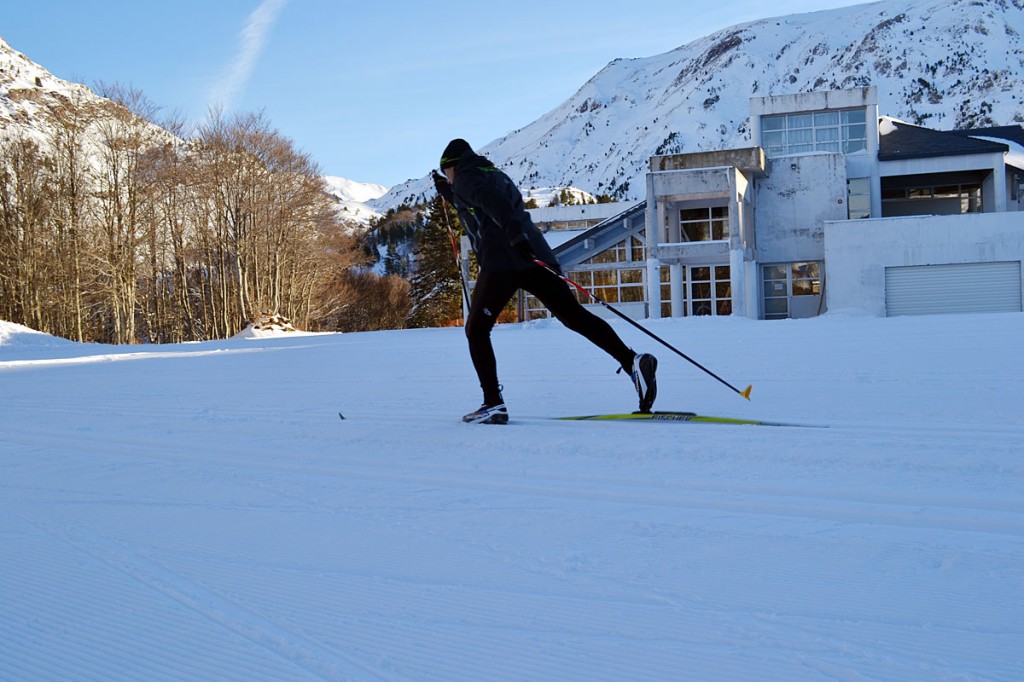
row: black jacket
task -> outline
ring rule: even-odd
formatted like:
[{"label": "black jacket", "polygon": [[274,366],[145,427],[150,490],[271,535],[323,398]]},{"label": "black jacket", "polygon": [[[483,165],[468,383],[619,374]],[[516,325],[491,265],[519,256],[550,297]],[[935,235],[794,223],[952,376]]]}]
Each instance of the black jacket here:
[{"label": "black jacket", "polygon": [[525,208],[521,193],[508,176],[482,155],[470,154],[457,163],[453,188],[454,204],[471,241],[472,246],[482,269],[492,271],[519,271],[539,266],[525,258],[516,250],[515,245],[525,240],[540,261],[557,268],[556,257],[540,231],[533,223]]}]

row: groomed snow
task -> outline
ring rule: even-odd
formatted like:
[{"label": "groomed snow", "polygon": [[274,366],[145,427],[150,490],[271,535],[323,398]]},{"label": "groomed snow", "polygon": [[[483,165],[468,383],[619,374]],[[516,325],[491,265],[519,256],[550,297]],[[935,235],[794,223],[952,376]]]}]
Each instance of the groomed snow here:
[{"label": "groomed snow", "polygon": [[833,314],[812,320],[767,322],[723,318],[647,321],[648,327],[736,385],[755,387],[749,403],[622,322],[612,323],[630,344],[660,356],[658,408],[823,425],[830,428],[559,422],[545,417],[633,409],[632,389],[607,358],[555,322],[499,327],[494,337],[513,422],[507,427],[462,425],[458,417],[480,404],[461,329],[277,337],[157,347],[78,345],[0,322],[0,680],[369,680],[464,681],[581,680],[1024,680],[1024,313],[881,319]]}]

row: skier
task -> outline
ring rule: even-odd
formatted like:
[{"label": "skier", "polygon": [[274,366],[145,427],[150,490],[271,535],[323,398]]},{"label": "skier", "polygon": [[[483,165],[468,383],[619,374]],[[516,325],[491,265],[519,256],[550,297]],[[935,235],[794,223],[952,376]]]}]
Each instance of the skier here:
[{"label": "skier", "polygon": [[490,335],[498,315],[518,289],[523,289],[535,296],[568,328],[582,335],[612,356],[631,377],[638,394],[640,412],[649,412],[656,397],[656,357],[647,353],[638,354],[625,345],[608,323],[583,307],[566,284],[555,272],[561,272],[555,255],[525,209],[521,194],[510,178],[486,158],[476,153],[464,139],[454,139],[445,148],[440,161],[443,176],[436,171],[432,173],[437,192],[455,207],[470,239],[480,267],[465,326],[471,358],[483,391],[483,402],[479,409],[462,417],[466,423],[506,424],[509,413],[502,397]]}]

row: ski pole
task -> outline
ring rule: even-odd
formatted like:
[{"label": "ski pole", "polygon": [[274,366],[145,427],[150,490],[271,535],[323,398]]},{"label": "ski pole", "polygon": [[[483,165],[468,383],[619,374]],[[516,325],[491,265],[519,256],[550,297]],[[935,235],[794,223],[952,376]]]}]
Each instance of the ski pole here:
[{"label": "ski pole", "polygon": [[470,298],[466,281],[460,252],[457,246],[454,232],[448,214],[448,204],[444,196],[441,196],[443,212],[458,270],[463,292],[465,305],[464,310],[468,310],[470,303]]},{"label": "ski pole", "polygon": [[741,391],[693,359],[609,304],[601,299],[581,285],[538,259],[534,259],[535,263],[544,268],[587,296],[594,301],[602,305],[613,313],[663,345],[749,401],[752,385],[748,385],[745,390]]}]

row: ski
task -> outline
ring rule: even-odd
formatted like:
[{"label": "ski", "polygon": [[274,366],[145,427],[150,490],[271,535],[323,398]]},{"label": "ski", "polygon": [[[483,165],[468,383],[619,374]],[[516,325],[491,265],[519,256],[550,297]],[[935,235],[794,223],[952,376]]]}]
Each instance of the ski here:
[{"label": "ski", "polygon": [[557,420],[576,421],[648,422],[673,423],[694,423],[761,426],[827,428],[823,425],[817,425],[781,422],[703,415],[691,412],[661,411],[641,412],[604,414],[560,417],[556,417]]},{"label": "ski", "polygon": [[[634,422],[713,424],[811,428],[828,428],[828,425],[784,422],[703,415],[692,412],[656,411],[645,413],[640,412],[599,414],[555,417],[533,416],[520,417],[503,423],[535,423],[546,420],[571,421]],[[389,417],[401,420],[408,420],[409,416],[391,414]],[[348,417],[339,411],[338,416],[341,421],[348,421]]]}]

